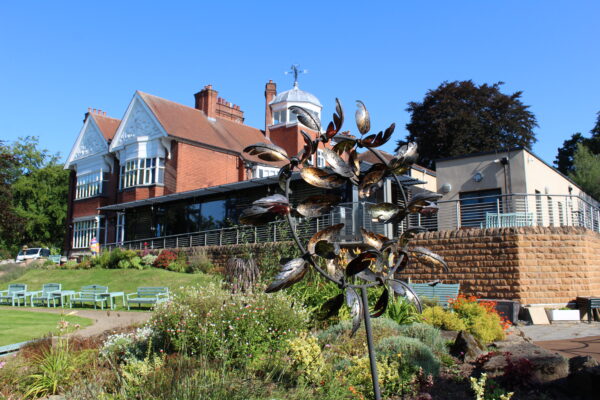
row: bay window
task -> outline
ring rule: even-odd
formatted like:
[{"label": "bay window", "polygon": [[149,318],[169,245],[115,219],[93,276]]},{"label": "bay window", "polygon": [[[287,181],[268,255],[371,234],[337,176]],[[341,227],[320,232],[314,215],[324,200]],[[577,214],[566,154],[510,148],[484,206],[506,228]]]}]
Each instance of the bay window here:
[{"label": "bay window", "polygon": [[120,183],[120,189],[122,189],[137,186],[160,184],[164,184],[164,174],[165,162],[164,158],[155,157],[157,158],[143,158],[128,160],[121,166]]},{"label": "bay window", "polygon": [[91,239],[95,237],[96,239],[100,241],[101,237],[99,222],[99,218],[93,218],[91,219],[77,221],[73,223],[73,234],[72,247],[76,249],[83,248],[89,248]]},{"label": "bay window", "polygon": [[99,171],[77,176],[77,180],[75,192],[75,199],[77,200],[96,196],[102,193],[103,174],[101,170]]}]

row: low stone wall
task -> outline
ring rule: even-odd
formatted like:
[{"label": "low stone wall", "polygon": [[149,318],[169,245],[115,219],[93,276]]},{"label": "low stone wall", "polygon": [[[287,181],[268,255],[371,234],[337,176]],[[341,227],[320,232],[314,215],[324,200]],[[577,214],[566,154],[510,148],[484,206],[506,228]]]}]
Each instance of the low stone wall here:
[{"label": "low stone wall", "polygon": [[440,278],[446,283],[461,283],[461,293],[486,298],[516,300],[523,304],[541,304],[566,303],[573,300],[578,296],[600,296],[600,234],[583,228],[569,227],[520,227],[514,228],[459,230],[438,232],[429,232],[418,235],[413,243],[417,246],[427,247],[445,258],[450,268],[450,272],[434,271],[429,267],[418,263],[410,264],[400,277],[417,282],[425,282]]}]

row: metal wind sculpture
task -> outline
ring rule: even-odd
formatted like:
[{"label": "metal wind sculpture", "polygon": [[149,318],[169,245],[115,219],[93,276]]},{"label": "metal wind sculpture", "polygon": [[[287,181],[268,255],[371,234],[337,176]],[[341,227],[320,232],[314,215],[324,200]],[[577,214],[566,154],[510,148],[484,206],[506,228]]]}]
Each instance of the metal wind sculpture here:
[{"label": "metal wind sculpture", "polygon": [[[371,320],[385,313],[390,297],[390,291],[414,302],[420,313],[421,305],[418,297],[408,284],[395,278],[395,273],[404,269],[411,257],[430,265],[447,269],[447,265],[442,257],[422,247],[408,247],[410,240],[418,233],[425,230],[420,227],[410,227],[401,234],[398,240],[393,240],[382,235],[361,229],[365,249],[349,261],[340,256],[339,234],[345,224],[330,226],[314,234],[305,246],[297,235],[294,217],[314,218],[330,212],[341,200],[339,196],[328,194],[311,196],[301,201],[295,206],[290,202],[290,184],[293,171],[300,170],[301,177],[309,184],[324,189],[336,189],[348,183],[358,186],[359,198],[366,198],[373,194],[382,184],[386,177],[391,176],[398,186],[402,197],[401,205],[386,202],[373,205],[370,209],[373,220],[383,223],[400,223],[411,213],[430,215],[438,210],[434,203],[440,196],[433,193],[420,193],[408,200],[404,189],[397,175],[405,174],[418,157],[416,143],[409,143],[401,147],[395,156],[388,162],[376,149],[390,140],[396,124],[391,124],[385,131],[365,136],[370,130],[370,117],[365,105],[359,100],[355,118],[360,138],[341,131],[344,120],[344,113],[340,102],[336,98],[336,111],[333,115],[333,120],[323,132],[319,119],[314,114],[299,106],[289,107],[301,124],[318,133],[314,141],[308,133],[301,131],[306,146],[295,156],[291,156],[282,148],[270,143],[258,143],[247,147],[243,151],[269,162],[288,162],[279,170],[279,185],[284,194],[275,194],[256,201],[241,214],[240,222],[244,224],[262,225],[284,216],[290,225],[293,238],[303,256],[289,260],[282,260],[282,268],[265,292],[269,293],[287,288],[300,281],[311,267],[340,288],[342,292],[322,305],[322,315],[326,318],[336,315],[345,302],[349,308],[352,319],[352,336],[358,330],[364,319],[375,399],[381,399],[372,335]],[[374,154],[380,162],[375,164],[365,173],[360,172],[357,148],[364,148]],[[328,168],[322,169],[307,165],[321,143]],[[370,313],[368,302],[367,288],[383,287],[383,291]],[[342,266],[343,272],[326,271],[317,263],[318,257]],[[323,145],[332,140],[336,143],[331,150]]]}]

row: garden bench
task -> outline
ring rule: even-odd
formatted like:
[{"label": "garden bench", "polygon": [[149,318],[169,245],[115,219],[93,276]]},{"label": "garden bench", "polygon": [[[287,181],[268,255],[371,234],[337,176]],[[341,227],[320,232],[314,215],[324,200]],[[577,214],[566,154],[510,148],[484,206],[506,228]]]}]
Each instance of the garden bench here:
[{"label": "garden bench", "polygon": [[533,220],[533,214],[531,213],[518,212],[512,213],[494,213],[486,212],[486,228],[500,228],[509,227],[532,226],[534,225]]},{"label": "garden bench", "polygon": [[126,300],[128,309],[129,311],[131,303],[138,304],[139,308],[143,304],[149,304],[152,306],[159,303],[167,301],[169,298],[169,291],[167,287],[139,287],[135,293],[127,294],[127,300]]},{"label": "garden bench", "polygon": [[42,286],[42,291],[31,292],[31,306],[33,307],[36,301],[43,305],[46,303],[46,307],[50,307],[50,303],[52,300],[53,307],[56,307],[56,301],[61,300],[60,293],[62,285],[57,283],[47,283]]},{"label": "garden bench", "polygon": [[77,303],[78,302],[82,304],[86,302],[94,304],[94,309],[98,308],[96,307],[97,303],[100,303],[101,309],[103,309],[105,302],[107,305],[109,300],[108,293],[108,287],[99,285],[91,285],[82,287],[81,291],[71,296],[69,302],[71,308],[73,302]]},{"label": "garden bench", "polygon": [[0,304],[4,302],[10,302],[12,306],[15,306],[15,301],[17,302],[17,306],[21,305],[20,304],[20,300],[23,299],[23,305],[27,304],[26,303],[26,297],[29,293],[27,291],[27,284],[9,284],[8,290],[0,291]]},{"label": "garden bench", "polygon": [[454,300],[458,297],[460,286],[460,284],[444,284],[440,283],[433,285],[426,283],[416,284],[418,283],[411,283],[410,286],[418,296],[436,300],[437,304],[445,308],[449,307],[450,300]]}]

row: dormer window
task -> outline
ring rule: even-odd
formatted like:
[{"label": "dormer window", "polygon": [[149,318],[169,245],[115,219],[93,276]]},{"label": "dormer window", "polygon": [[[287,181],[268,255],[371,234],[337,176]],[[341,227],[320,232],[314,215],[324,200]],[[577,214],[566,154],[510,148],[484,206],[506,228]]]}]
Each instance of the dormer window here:
[{"label": "dormer window", "polygon": [[164,182],[164,175],[165,159],[160,157],[153,158],[143,158],[128,160],[121,166],[120,185],[120,189],[125,189],[131,187],[148,185],[163,184]]},{"label": "dormer window", "polygon": [[288,122],[287,121],[287,114],[286,110],[280,110],[282,111],[278,111],[274,112],[274,124],[279,124]]}]

